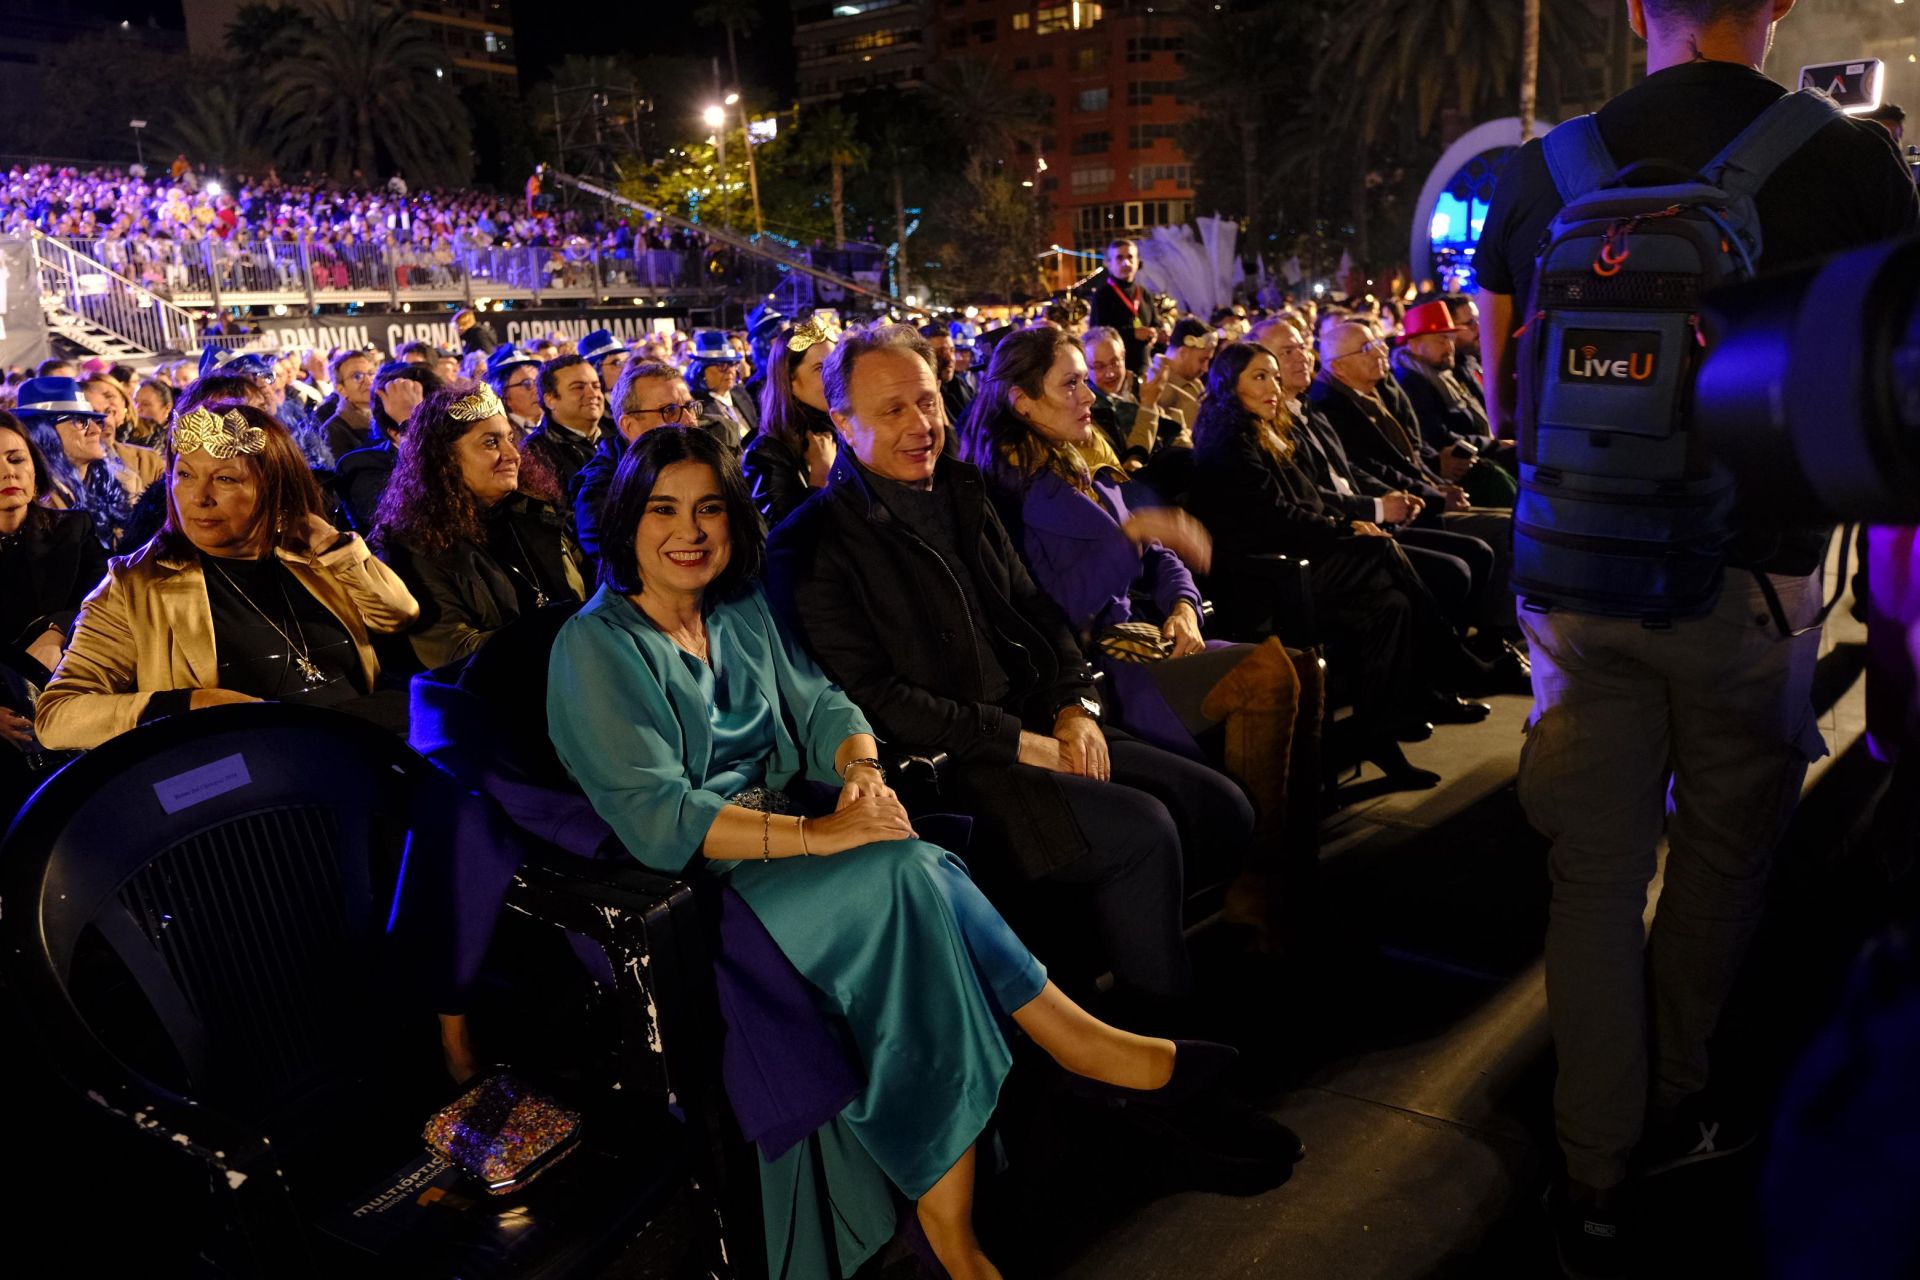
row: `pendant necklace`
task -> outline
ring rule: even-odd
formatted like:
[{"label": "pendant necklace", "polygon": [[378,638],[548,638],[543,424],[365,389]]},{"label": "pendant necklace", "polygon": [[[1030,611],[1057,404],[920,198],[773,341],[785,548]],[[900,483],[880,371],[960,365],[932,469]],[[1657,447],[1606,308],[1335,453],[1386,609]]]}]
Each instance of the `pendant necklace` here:
[{"label": "pendant necklace", "polygon": [[312,661],[309,648],[304,641],[304,633],[296,618],[283,584],[280,589],[289,620],[302,638],[297,640],[284,629],[263,609],[252,598],[225,569],[219,566],[215,557],[203,556],[203,561],[214,569],[228,586],[240,596],[287,643],[289,658],[309,689],[327,683],[329,677]]}]

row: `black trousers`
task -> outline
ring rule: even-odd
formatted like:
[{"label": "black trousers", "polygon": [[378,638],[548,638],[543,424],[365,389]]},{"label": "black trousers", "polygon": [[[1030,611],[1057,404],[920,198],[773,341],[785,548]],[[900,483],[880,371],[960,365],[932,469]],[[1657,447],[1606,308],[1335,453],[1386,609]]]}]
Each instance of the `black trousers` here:
[{"label": "black trousers", "polygon": [[1482,619],[1486,610],[1486,597],[1493,584],[1499,561],[1493,548],[1480,538],[1452,530],[1415,526],[1398,529],[1393,534],[1450,623],[1459,630]]},{"label": "black trousers", "polygon": [[[1065,774],[1051,777],[1074,825],[1085,838],[1087,852],[1044,877],[1051,884],[1084,891],[1106,963],[1122,986],[1155,999],[1177,998],[1190,987],[1191,971],[1183,933],[1183,914],[1189,866],[1217,875],[1220,868],[1238,868],[1255,825],[1252,806],[1234,782],[1205,765],[1129,738],[1109,740],[1112,780],[1101,782]],[[1037,926],[1036,936],[1027,939],[1045,959],[1045,920],[1034,920],[1021,886],[989,870],[995,845],[1011,837],[995,804],[977,806],[973,845],[990,896],[1007,899],[1008,915]],[[991,788],[995,771],[977,770],[964,777],[967,789]]]}]

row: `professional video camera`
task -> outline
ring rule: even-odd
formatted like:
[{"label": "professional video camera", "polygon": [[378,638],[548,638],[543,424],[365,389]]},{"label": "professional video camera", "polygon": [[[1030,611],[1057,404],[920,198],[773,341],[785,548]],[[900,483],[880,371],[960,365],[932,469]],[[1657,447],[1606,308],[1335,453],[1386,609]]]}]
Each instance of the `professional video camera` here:
[{"label": "professional video camera", "polygon": [[1746,506],[1792,513],[1797,524],[1845,521],[1905,525],[1920,524],[1920,235],[1864,248],[1818,264],[1722,290],[1706,300],[1703,321],[1709,349],[1695,382],[1695,413],[1715,455],[1735,475]]}]

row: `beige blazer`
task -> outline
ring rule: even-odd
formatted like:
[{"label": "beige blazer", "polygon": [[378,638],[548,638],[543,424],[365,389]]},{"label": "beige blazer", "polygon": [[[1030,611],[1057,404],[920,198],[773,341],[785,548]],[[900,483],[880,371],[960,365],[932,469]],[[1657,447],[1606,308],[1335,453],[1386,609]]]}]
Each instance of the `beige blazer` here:
[{"label": "beige blazer", "polygon": [[[51,749],[87,749],[136,726],[154,692],[218,687],[214,630],[203,570],[197,555],[165,555],[157,538],[133,554],[109,560],[108,576],[83,603],[73,638],[38,703],[34,729],[41,743]],[[355,643],[367,689],[372,687],[379,668],[368,634],[400,632],[416,621],[420,608],[398,576],[376,558],[357,534],[343,545],[319,557],[277,551],[296,579],[339,619]]]}]

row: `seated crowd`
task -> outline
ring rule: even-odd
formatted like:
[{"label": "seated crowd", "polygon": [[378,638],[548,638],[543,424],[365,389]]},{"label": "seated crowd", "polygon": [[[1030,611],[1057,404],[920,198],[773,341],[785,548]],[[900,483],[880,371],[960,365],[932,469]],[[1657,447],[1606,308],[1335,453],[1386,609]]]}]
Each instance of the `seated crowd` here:
[{"label": "seated crowd", "polygon": [[[866,1077],[860,1096],[824,1130],[760,1171],[770,1235],[790,1275],[824,1275],[831,1254],[849,1269],[892,1235],[894,1192],[911,1199],[932,1252],[954,1277],[995,1275],[971,1229],[975,1146],[1011,1065],[1008,1020],[1092,1094],[1171,1109],[1213,1089],[1233,1050],[1180,1035],[1193,976],[1184,929],[1207,893],[1264,948],[1283,949],[1308,900],[1324,791],[1351,764],[1371,760],[1395,786],[1433,786],[1398,745],[1489,714],[1472,696],[1526,689],[1508,590],[1510,459],[1485,433],[1467,303],[1443,297],[1408,312],[1396,353],[1378,315],[1314,308],[1118,332],[1070,312],[977,338],[969,325],[841,329],[831,313],[761,318],[748,341],[696,332],[683,353],[595,333],[547,359],[510,344],[438,368],[436,351],[336,353],[323,370],[329,396],[290,421],[287,386],[314,373],[294,359],[208,356],[186,387],[43,366],[0,416],[0,581],[8,812],[42,769],[147,721],[220,703],[270,699],[336,708],[407,733],[407,679],[456,669],[542,610],[569,609],[548,662],[547,724],[559,762],[631,854],[664,873],[724,876],[840,1020]],[[929,843],[882,760],[899,753],[946,757],[940,802],[973,819],[964,849]],[[839,1187],[835,1244],[793,1212],[809,1178]],[[1303,1153],[1292,1133],[1251,1114],[1237,1138],[1279,1166]],[[440,1009],[449,1070],[464,1077],[476,1061],[462,1015]],[[1275,585],[1275,564],[1305,576],[1308,617]]]}]

